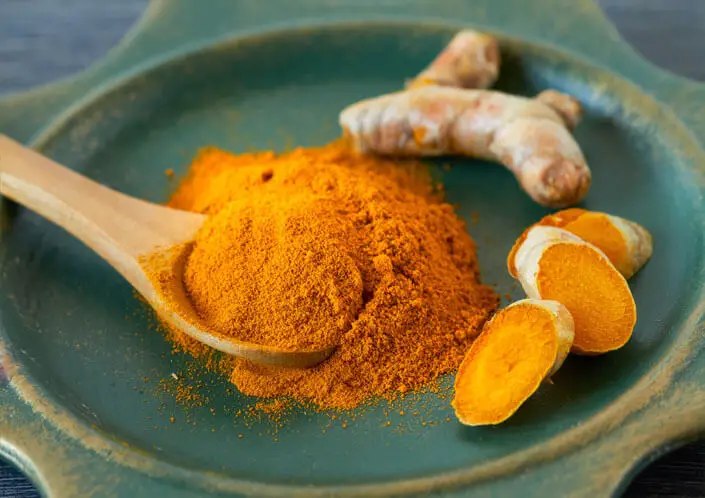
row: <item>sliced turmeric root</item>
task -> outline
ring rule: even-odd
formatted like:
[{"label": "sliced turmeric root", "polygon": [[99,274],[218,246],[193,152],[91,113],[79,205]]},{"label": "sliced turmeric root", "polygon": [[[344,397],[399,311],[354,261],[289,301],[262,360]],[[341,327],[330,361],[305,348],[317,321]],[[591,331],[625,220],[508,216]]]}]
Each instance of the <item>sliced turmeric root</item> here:
[{"label": "sliced turmeric root", "polygon": [[455,380],[455,394],[452,404],[461,423],[474,426],[498,424],[506,420],[536,391],[543,380],[552,375],[560,368],[570,349],[574,338],[574,326],[572,318],[566,307],[555,301],[526,299],[516,302],[500,311],[486,323],[480,336],[473,344],[462,362]]},{"label": "sliced turmeric root", "polygon": [[571,352],[590,355],[605,353],[622,347],[631,337],[637,318],[635,302],[625,279],[601,250],[564,229],[547,226],[535,226],[529,230],[524,240],[517,249],[515,258],[516,274],[526,293],[530,298],[555,300],[566,306],[572,315],[575,323],[575,338]]},{"label": "sliced turmeric root", "polygon": [[[613,215],[576,208],[570,208],[547,216],[532,226],[552,226],[565,229],[601,250],[624,277],[628,279],[641,269],[650,258],[653,251],[653,244],[651,235],[645,228],[634,222]],[[509,254],[507,262],[510,274],[516,278],[515,256],[518,248],[526,238],[528,228],[517,241]]]}]

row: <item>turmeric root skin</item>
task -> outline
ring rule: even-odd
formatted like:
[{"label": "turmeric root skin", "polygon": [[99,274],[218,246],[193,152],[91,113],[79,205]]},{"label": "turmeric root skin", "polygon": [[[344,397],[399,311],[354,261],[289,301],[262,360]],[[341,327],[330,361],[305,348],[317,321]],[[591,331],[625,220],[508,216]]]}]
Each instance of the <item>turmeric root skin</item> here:
[{"label": "turmeric root skin", "polygon": [[343,110],[339,120],[344,132],[356,149],[364,153],[407,156],[436,156],[457,154],[500,162],[513,172],[524,190],[539,204],[552,207],[562,207],[579,202],[589,191],[591,174],[580,149],[568,130],[563,114],[544,102],[486,90],[472,90],[435,86],[424,86],[419,88],[362,101]]},{"label": "turmeric root skin", "polygon": [[517,302],[498,312],[485,326],[481,335],[473,344],[463,360],[455,379],[455,394],[452,404],[461,423],[474,426],[499,424],[513,415],[518,409],[538,388],[543,380],[549,378],[560,368],[572,345],[574,334],[573,320],[567,309],[558,302],[526,299]]},{"label": "turmeric root skin", "polygon": [[498,77],[500,62],[500,53],[497,41],[491,36],[470,30],[462,30],[456,34],[446,47],[430,64],[425,70],[407,84],[407,88],[415,88],[427,85],[436,85],[454,87],[483,89],[492,86]]},{"label": "turmeric root skin", "polygon": [[[651,234],[642,226],[634,222],[615,216],[603,214],[620,234],[623,238],[625,245],[624,251],[620,254],[614,256],[614,264],[618,268],[625,278],[629,279],[642,268],[651,257],[653,252],[653,240]],[[579,225],[580,219],[574,223],[567,226],[566,229],[584,238],[581,233]],[[598,215],[602,213],[593,213],[593,215]]]},{"label": "turmeric root skin", "polygon": [[562,118],[569,130],[574,130],[577,126],[582,118],[583,114],[583,110],[579,101],[573,97],[554,90],[549,89],[544,91],[537,95],[536,99],[554,109]]}]

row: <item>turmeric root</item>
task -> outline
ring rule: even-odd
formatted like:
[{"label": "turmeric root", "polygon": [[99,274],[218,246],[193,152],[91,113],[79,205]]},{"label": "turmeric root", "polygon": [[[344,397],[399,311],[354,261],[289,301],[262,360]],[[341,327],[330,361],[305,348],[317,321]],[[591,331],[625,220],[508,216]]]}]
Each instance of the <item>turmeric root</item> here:
[{"label": "turmeric root", "polygon": [[526,299],[514,303],[498,313],[486,323],[480,336],[472,345],[462,362],[455,380],[455,394],[452,402],[457,418],[465,425],[485,425],[501,423],[510,417],[538,388],[542,381],[555,373],[563,363],[573,343],[574,331],[573,319],[564,305],[554,301]]},{"label": "turmeric root", "polygon": [[[386,155],[431,156],[458,154],[501,162],[514,173],[522,188],[539,204],[552,207],[561,207],[577,203],[585,196],[590,187],[591,175],[584,157],[567,127],[578,120],[579,116],[572,114],[571,108],[580,109],[579,104],[572,106],[554,96],[547,102],[537,99],[529,99],[487,90],[472,90],[435,86],[424,86],[363,101],[348,107],[341,112],[339,120],[345,134],[356,149],[364,153],[374,153]],[[565,101],[574,101],[571,97],[563,95]]]},{"label": "turmeric root", "polygon": [[[652,237],[646,229],[637,223],[615,216],[599,212],[594,212],[576,208],[572,208],[548,215],[533,226],[552,226],[565,229],[601,250],[626,279],[630,278],[643,267],[652,255],[653,247]],[[507,262],[509,273],[516,278],[515,256],[518,248],[526,238],[527,230],[517,241],[509,254]]]},{"label": "turmeric root", "polygon": [[488,35],[470,30],[463,30],[457,33],[441,53],[430,63],[428,67],[407,84],[407,89],[431,84],[443,86],[484,89],[493,85],[499,75],[500,57],[499,47],[496,39]]},{"label": "turmeric root", "polygon": [[637,318],[635,302],[625,279],[601,250],[565,229],[549,226],[533,226],[515,252],[516,275],[529,298],[555,300],[564,305],[572,314],[575,325],[575,335],[572,352],[591,355],[605,353],[622,347],[631,337]]},{"label": "turmeric root", "polygon": [[582,118],[583,114],[582,106],[578,100],[566,94],[550,89],[542,91],[535,99],[547,105],[556,111],[561,117],[569,130],[574,130],[577,126]]}]

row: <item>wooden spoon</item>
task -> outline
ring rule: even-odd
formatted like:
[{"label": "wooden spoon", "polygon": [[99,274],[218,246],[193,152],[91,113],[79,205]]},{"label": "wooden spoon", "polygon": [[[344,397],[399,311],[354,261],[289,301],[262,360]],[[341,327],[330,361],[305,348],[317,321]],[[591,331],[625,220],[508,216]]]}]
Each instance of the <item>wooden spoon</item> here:
[{"label": "wooden spoon", "polygon": [[274,347],[241,342],[223,334],[205,329],[192,307],[184,291],[181,278],[185,257],[175,258],[172,270],[176,278],[170,278],[169,298],[178,302],[178,312],[164,304],[164,293],[155,287],[140,263],[140,258],[179,245],[187,247],[206,218],[202,215],[168,208],[131,197],[105,187],[0,134],[0,194],[8,197],[32,210],[68,231],[97,253],[125,277],[162,317],[170,325],[212,348],[256,362],[293,367],[312,366],[326,359],[336,347],[331,346],[324,349],[303,351],[286,351]]}]

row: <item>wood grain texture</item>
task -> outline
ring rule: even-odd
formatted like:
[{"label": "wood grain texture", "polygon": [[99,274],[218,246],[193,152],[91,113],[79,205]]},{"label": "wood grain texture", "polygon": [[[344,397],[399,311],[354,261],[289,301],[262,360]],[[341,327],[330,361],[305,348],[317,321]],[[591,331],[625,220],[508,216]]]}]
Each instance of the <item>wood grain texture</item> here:
[{"label": "wood grain texture", "polygon": [[[123,0],[116,2],[89,0],[0,0],[0,93],[18,91],[54,80],[84,68],[107,52],[120,38],[146,5],[146,0]],[[705,0],[598,0],[628,42],[652,62],[681,75],[705,82]],[[695,443],[664,456],[639,473],[626,491],[627,497],[705,497],[705,443]],[[11,467],[0,462],[0,498],[16,497],[25,498],[39,496],[31,484]]]}]

